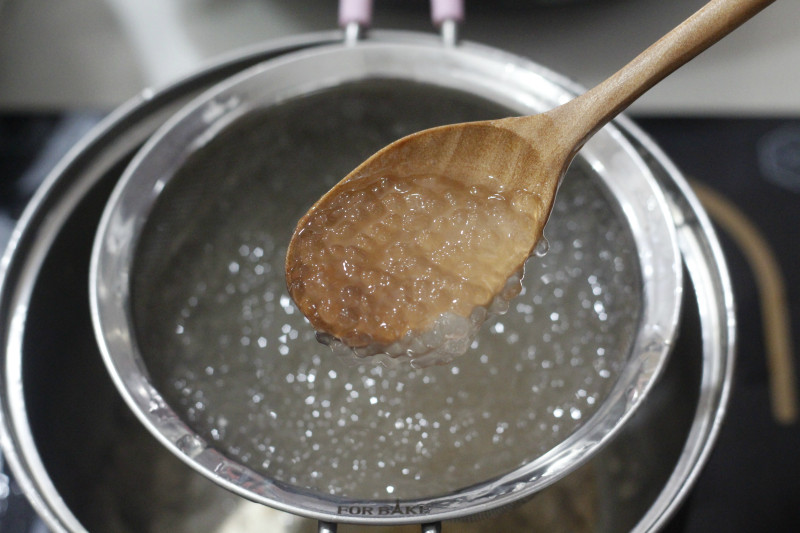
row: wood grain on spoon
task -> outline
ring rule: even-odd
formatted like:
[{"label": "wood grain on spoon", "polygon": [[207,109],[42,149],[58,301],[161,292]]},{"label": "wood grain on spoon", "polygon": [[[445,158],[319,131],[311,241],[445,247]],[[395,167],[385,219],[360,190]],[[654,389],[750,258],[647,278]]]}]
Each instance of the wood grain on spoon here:
[{"label": "wood grain on spoon", "polygon": [[476,309],[487,308],[504,289],[508,291],[507,280],[522,267],[542,235],[560,181],[577,152],[591,136],[654,85],[775,0],[713,0],[598,86],[558,108],[538,115],[443,126],[404,137],[373,155],[321,198],[299,222],[286,255],[287,283],[291,296],[315,328],[353,347],[392,344],[405,336],[430,328],[443,313],[467,317]]}]

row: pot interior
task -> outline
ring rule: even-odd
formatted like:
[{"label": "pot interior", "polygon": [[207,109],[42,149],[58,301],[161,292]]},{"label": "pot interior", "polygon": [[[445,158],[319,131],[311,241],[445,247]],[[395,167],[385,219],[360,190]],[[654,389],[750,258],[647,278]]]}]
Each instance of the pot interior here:
[{"label": "pot interior", "polygon": [[[544,110],[566,96],[526,70],[521,78],[496,79],[481,69],[515,72],[497,58],[463,58],[426,47],[359,46],[285,58],[245,73],[209,92],[176,116],[139,153],[114,192],[99,227],[92,267],[92,301],[96,329],[106,361],[126,399],[147,426],[184,460],[219,483],[257,501],[310,516],[360,521],[398,521],[396,516],[375,516],[386,502],[403,502],[408,509],[443,517],[464,516],[528,496],[569,473],[607,442],[644,398],[665,363],[680,308],[681,270],[669,211],[647,167],[613,127],[597,135],[576,160],[562,185],[546,235],[551,245],[547,255],[528,262],[524,292],[508,312],[485,326],[468,353],[453,365],[417,371],[402,367],[355,366],[328,354],[286,294],[282,272],[284,250],[298,217],[332,184],[373,151],[404,134],[439,124]],[[436,61],[449,67],[444,82]],[[539,93],[528,86],[533,79],[543,84]],[[420,68],[407,80],[409,62]],[[413,512],[400,521],[419,521]]]},{"label": "pot interior", "polygon": [[139,349],[153,385],[201,438],[264,477],[327,495],[365,500],[433,496],[450,493],[507,473],[542,456],[567,438],[600,408],[627,363],[641,315],[641,277],[636,244],[615,202],[582,161],[566,177],[548,230],[549,253],[528,263],[523,293],[508,312],[487,322],[466,354],[450,365],[416,369],[401,364],[390,368],[341,359],[315,340],[314,332],[286,295],[283,269],[286,250],[296,219],[349,168],[397,136],[441,123],[504,115],[510,112],[465,95],[420,84],[395,80],[346,85],[248,114],[192,155],[160,194],[140,238],[133,271],[131,299]]}]

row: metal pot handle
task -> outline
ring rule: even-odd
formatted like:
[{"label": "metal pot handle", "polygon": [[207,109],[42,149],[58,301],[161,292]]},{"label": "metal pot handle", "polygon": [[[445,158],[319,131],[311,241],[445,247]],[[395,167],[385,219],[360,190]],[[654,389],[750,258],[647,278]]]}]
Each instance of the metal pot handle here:
[{"label": "metal pot handle", "polygon": [[[345,30],[345,42],[352,45],[361,38],[365,28],[369,27],[372,19],[372,0],[339,0],[338,20],[339,26]],[[439,28],[446,45],[454,45],[456,41],[456,25],[464,20],[464,9],[463,0],[431,0],[431,19],[434,25]],[[319,521],[318,526],[318,533],[337,533],[337,523]],[[421,524],[421,533],[441,533],[441,522]]]},{"label": "metal pot handle", "polygon": [[[434,523],[421,524],[421,533],[441,533],[442,529],[441,522],[434,522]],[[336,533],[337,529],[337,523],[323,522],[321,520],[318,524],[318,533]]]},{"label": "metal pot handle", "polygon": [[[345,30],[345,42],[352,45],[359,40],[363,35],[364,30],[370,26],[372,19],[373,4],[372,0],[339,0],[338,19],[338,25]],[[445,45],[454,45],[457,41],[457,28],[464,18],[464,0],[431,0],[431,20],[434,26],[440,29]]]}]

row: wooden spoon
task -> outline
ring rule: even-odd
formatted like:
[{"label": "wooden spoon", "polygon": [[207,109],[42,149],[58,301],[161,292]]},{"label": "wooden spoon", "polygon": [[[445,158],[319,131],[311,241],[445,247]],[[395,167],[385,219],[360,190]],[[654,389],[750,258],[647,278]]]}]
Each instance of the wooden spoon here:
[{"label": "wooden spoon", "polygon": [[713,0],[601,84],[560,107],[538,115],[444,126],[412,134],[385,147],[364,162],[327,193],[300,219],[287,252],[286,273],[290,295],[318,332],[368,354],[387,351],[393,355],[406,352],[414,356],[450,343],[444,351],[465,351],[468,338],[490,308],[511,299],[519,289],[517,274],[540,240],[561,179],[578,150],[598,130],[658,82],[775,0]]}]

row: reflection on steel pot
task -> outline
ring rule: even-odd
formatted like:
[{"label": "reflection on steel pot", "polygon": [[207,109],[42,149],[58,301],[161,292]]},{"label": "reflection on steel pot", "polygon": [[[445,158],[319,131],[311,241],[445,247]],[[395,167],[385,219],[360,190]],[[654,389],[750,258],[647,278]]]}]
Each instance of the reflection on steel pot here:
[{"label": "reflection on steel pot", "polygon": [[[214,485],[176,459],[145,432],[124,405],[104,371],[91,333],[86,282],[92,237],[109,195],[132,155],[157,126],[201,90],[252,63],[297,47],[314,46],[333,37],[319,34],[231,60],[116,113],[50,180],[25,215],[13,247],[7,254],[0,303],[3,323],[2,400],[3,444],[14,471],[40,513],[54,530],[157,531],[249,531],[247,524],[276,524],[274,531],[304,531],[314,523],[252,504]],[[492,528],[503,520],[540,524],[546,530],[654,530],[670,516],[701,466],[712,440],[726,399],[733,342],[730,319],[730,293],[713,234],[680,176],[649,141],[623,119],[618,136],[637,150],[668,201],[684,263],[692,276],[685,286],[681,332],[674,347],[676,353],[639,410],[601,452],[572,473],[539,492],[537,497],[494,518]],[[375,34],[376,41],[421,40],[426,38],[409,34]],[[571,88],[562,79],[542,70],[543,75],[557,88]],[[458,526],[460,530],[486,528],[480,521]]]}]

